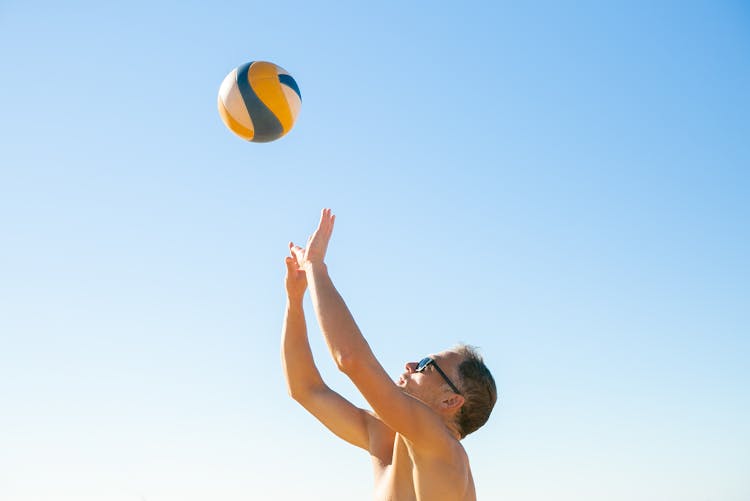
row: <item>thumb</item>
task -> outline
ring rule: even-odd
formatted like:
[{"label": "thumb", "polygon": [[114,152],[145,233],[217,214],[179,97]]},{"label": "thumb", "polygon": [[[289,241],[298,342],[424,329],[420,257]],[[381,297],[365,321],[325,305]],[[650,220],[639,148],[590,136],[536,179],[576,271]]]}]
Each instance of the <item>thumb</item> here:
[{"label": "thumb", "polygon": [[290,256],[286,256],[285,258],[285,262],[287,267],[288,272],[292,272],[296,271],[296,264],[295,260],[291,257]]},{"label": "thumb", "polygon": [[301,247],[290,242],[290,253],[292,257],[299,259],[300,255],[304,255],[305,249]]}]

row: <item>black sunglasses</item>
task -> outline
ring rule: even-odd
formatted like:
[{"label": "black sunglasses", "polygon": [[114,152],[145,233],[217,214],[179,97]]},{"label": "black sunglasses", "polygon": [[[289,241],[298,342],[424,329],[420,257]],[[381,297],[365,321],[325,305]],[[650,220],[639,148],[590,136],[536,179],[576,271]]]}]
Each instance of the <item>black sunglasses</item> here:
[{"label": "black sunglasses", "polygon": [[421,359],[416,367],[415,372],[420,373],[424,371],[428,367],[431,365],[435,368],[445,381],[455,393],[461,395],[461,392],[457,388],[451,381],[438,365],[432,357],[426,357]]}]

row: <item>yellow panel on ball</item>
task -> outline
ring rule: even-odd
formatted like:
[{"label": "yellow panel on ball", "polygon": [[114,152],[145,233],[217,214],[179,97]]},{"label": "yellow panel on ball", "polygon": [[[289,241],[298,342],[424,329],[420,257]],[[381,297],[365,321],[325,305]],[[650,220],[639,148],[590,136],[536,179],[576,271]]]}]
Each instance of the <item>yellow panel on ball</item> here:
[{"label": "yellow panel on ball", "polygon": [[256,142],[268,142],[280,138],[291,130],[301,107],[301,95],[296,82],[286,70],[270,62],[254,61],[236,68],[226,76],[219,89],[218,102],[218,110],[224,124],[234,133],[245,140]]}]

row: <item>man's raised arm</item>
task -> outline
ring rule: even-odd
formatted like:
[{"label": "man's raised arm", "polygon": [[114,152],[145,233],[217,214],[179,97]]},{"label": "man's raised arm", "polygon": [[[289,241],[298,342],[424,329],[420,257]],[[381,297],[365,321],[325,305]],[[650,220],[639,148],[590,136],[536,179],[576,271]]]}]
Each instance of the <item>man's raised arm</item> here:
[{"label": "man's raised arm", "polygon": [[344,372],[349,364],[370,360],[377,362],[367,343],[342,298],[334,286],[329,275],[324,260],[328,243],[332,234],[335,218],[330,209],[323,209],[318,228],[308,241],[307,248],[292,245],[292,252],[306,273],[306,277],[310,287],[312,303],[320,326],[332,356],[338,367]]},{"label": "man's raised arm", "polygon": [[287,293],[287,298],[285,314],[282,330],[282,366],[286,380],[289,395],[296,400],[304,399],[310,393],[318,390],[325,385],[314,362],[307,337],[307,331],[303,305],[303,300],[306,287],[306,278],[303,273],[299,271],[293,258],[287,256],[286,261],[287,271],[285,282]]},{"label": "man's raised arm", "polygon": [[308,241],[307,248],[292,246],[292,252],[306,273],[315,312],[322,332],[338,368],[351,379],[379,417],[391,428],[413,441],[428,444],[435,444],[434,437],[443,433],[444,426],[427,407],[415,399],[404,394],[389,377],[374,355],[369,345],[361,333],[343,299],[336,289],[329,275],[324,259],[335,221],[335,217],[329,209],[323,209],[318,227]]},{"label": "man's raised arm", "polygon": [[368,426],[373,418],[365,411],[356,407],[331,389],[324,383],[316,366],[309,345],[303,306],[303,300],[306,284],[305,272],[299,269],[296,260],[292,257],[286,257],[287,270],[286,279],[287,301],[282,333],[282,365],[289,394],[335,434],[346,441],[369,451],[369,439]]}]

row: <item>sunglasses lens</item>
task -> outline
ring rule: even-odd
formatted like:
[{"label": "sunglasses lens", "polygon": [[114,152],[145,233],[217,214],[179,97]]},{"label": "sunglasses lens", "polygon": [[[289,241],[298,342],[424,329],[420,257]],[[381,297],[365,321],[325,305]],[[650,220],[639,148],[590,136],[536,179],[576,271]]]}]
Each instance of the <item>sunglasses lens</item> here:
[{"label": "sunglasses lens", "polygon": [[420,361],[417,366],[416,371],[422,371],[432,360],[428,357],[426,357],[421,360]]}]

